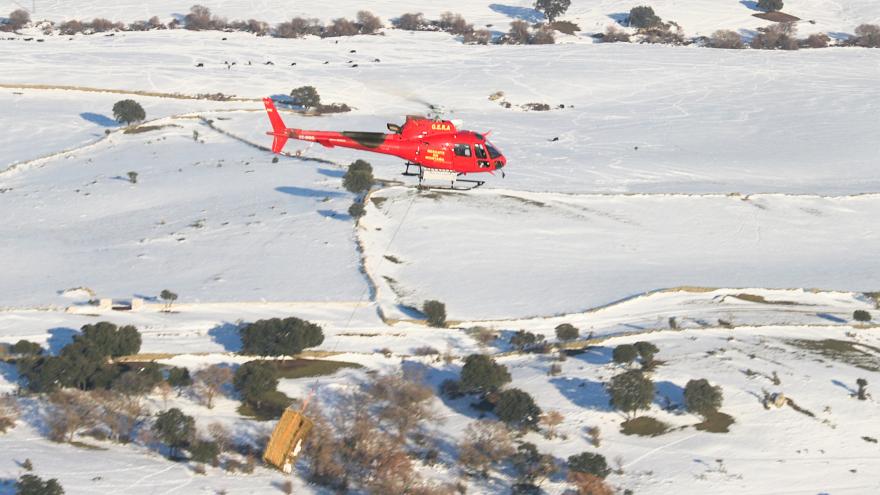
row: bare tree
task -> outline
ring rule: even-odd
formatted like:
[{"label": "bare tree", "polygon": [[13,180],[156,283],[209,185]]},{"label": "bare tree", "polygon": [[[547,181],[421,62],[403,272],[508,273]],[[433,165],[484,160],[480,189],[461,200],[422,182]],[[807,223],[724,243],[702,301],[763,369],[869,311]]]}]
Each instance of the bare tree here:
[{"label": "bare tree", "polygon": [[0,396],[0,433],[4,433],[9,429],[13,427],[20,414],[20,410],[16,398],[11,395]]},{"label": "bare tree", "polygon": [[515,453],[511,431],[502,422],[490,420],[479,420],[470,424],[465,431],[463,438],[459,446],[459,460],[468,469],[486,477],[492,464],[502,461]]},{"label": "bare tree", "polygon": [[576,471],[570,471],[568,477],[569,482],[576,487],[578,495],[614,495],[615,491],[600,477],[593,474]]},{"label": "bare tree", "polygon": [[97,419],[102,424],[107,427],[110,432],[110,438],[116,441],[125,443],[131,440],[138,425],[147,415],[147,409],[141,404],[141,397],[128,395],[110,390],[100,390],[93,393],[93,397],[100,408],[97,414]]},{"label": "bare tree", "polygon": [[232,370],[228,367],[220,365],[213,365],[202,369],[195,373],[195,385],[197,393],[203,404],[210,409],[213,408],[213,403],[214,399],[221,391],[223,386],[231,382],[233,375]]},{"label": "bare tree", "polygon": [[163,380],[157,387],[159,393],[162,398],[163,402],[163,409],[168,409],[168,401],[174,392],[173,388],[168,382]]},{"label": "bare tree", "polygon": [[434,396],[433,390],[422,382],[421,376],[409,374],[390,374],[378,376],[368,385],[367,391],[373,400],[378,403],[378,415],[380,419],[389,423],[396,429],[399,439],[403,440],[421,421],[437,418],[431,403]]},{"label": "bare tree", "polygon": [[556,429],[564,420],[563,414],[556,410],[552,410],[540,416],[540,423],[546,430],[546,436],[549,440],[555,438],[557,434]]},{"label": "bare tree", "polygon": [[208,425],[207,430],[211,439],[218,447],[221,452],[226,452],[232,447],[233,441],[232,434],[228,427],[219,422],[213,422]]},{"label": "bare tree", "polygon": [[94,426],[96,417],[97,405],[87,393],[79,390],[69,390],[59,389],[49,395],[49,407],[46,413],[46,420],[49,426],[49,437],[52,441],[61,442],[69,442],[73,440],[75,434],[82,429]]}]

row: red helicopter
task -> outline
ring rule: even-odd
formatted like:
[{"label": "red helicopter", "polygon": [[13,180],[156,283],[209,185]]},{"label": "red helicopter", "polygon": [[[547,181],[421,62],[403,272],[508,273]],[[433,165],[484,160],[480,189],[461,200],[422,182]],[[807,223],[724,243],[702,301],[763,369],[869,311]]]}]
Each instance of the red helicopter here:
[{"label": "red helicopter", "polygon": [[[316,131],[286,128],[271,98],[263,98],[264,103],[273,131],[265,133],[274,137],[272,148],[273,153],[280,153],[289,138],[318,143],[326,147],[343,147],[396,156],[406,160],[405,176],[418,176],[420,187],[425,180],[448,181],[451,185],[446,189],[467,190],[482,186],[486,181],[459,179],[467,174],[500,171],[506,164],[506,159],[497,148],[488,141],[485,134],[457,129],[450,120],[434,120],[416,116],[406,116],[406,122],[401,126],[390,123],[386,127],[393,133]],[[470,187],[457,187],[456,183],[470,183]],[[411,172],[409,167],[416,167],[417,172]]]}]

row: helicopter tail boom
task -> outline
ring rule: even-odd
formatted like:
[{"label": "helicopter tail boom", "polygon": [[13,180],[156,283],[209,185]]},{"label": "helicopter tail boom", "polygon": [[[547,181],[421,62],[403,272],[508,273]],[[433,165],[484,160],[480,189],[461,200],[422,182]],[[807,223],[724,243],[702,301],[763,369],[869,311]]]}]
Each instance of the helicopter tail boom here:
[{"label": "helicopter tail boom", "polygon": [[274,104],[270,98],[264,98],[263,100],[273,131],[266,134],[273,136],[272,151],[274,153],[280,153],[289,138],[289,133]]}]

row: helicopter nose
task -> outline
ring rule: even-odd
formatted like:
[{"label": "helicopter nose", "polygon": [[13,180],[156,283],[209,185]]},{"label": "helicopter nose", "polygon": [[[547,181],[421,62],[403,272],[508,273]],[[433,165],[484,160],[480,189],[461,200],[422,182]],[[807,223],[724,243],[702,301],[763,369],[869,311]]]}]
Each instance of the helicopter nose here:
[{"label": "helicopter nose", "polygon": [[500,169],[506,165],[506,159],[504,156],[500,156],[495,160],[494,164],[496,170]]}]

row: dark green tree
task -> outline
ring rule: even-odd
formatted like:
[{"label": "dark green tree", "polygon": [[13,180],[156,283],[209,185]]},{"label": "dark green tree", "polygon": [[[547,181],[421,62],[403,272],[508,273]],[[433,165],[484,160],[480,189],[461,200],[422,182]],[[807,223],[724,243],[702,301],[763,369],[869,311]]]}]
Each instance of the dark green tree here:
[{"label": "dark green tree", "polygon": [[534,333],[523,330],[518,330],[510,339],[510,344],[516,349],[521,351],[543,341],[543,336],[534,334]]},{"label": "dark green tree", "polygon": [[758,0],[757,5],[758,8],[769,12],[781,11],[784,5],[783,0]]},{"label": "dark green tree", "polygon": [[644,341],[639,341],[634,344],[634,347],[640,357],[642,361],[643,365],[648,366],[653,364],[654,357],[660,350],[652,343]]},{"label": "dark green tree", "polygon": [[636,412],[641,409],[648,409],[654,397],[654,383],[649,379],[639,370],[631,370],[612,377],[608,390],[611,397],[610,401],[610,405],[624,412],[630,417]]},{"label": "dark green tree", "polygon": [[319,107],[321,103],[320,97],[315,87],[311,86],[302,86],[292,90],[290,94],[299,104],[305,108],[312,108]]},{"label": "dark green tree", "polygon": [[178,295],[175,293],[167,289],[163,289],[160,294],[160,299],[166,302],[166,310],[169,310],[174,301],[178,300]]},{"label": "dark green tree", "polygon": [[720,386],[713,386],[705,379],[692,379],[687,382],[684,392],[684,399],[686,408],[689,412],[703,416],[706,416],[717,411],[721,406],[723,398],[722,391]]},{"label": "dark green tree", "polygon": [[446,311],[445,304],[439,301],[433,300],[426,300],[423,304],[422,311],[426,316],[428,325],[433,327],[442,328],[446,327]]},{"label": "dark green tree", "polygon": [[45,481],[37,476],[32,474],[23,474],[17,481],[15,485],[16,495],[64,495],[64,490],[56,479],[50,479]]},{"label": "dark green tree", "polygon": [[104,356],[115,357],[138,354],[142,341],[139,331],[133,326],[118,327],[114,324],[109,322],[100,322],[83,326],[81,334],[76,336],[74,340],[82,343]]},{"label": "dark green tree", "polygon": [[866,322],[871,321],[871,315],[868,311],[864,310],[855,310],[853,314],[853,320],[860,322]]},{"label": "dark green tree", "polygon": [[631,9],[628,19],[628,22],[630,26],[642,29],[656,27],[660,25],[662,21],[660,17],[656,15],[652,7],[648,6],[638,6]]},{"label": "dark green tree", "polygon": [[511,382],[511,377],[506,366],[496,363],[490,356],[481,354],[474,354],[467,357],[464,365],[461,371],[461,390],[468,393],[476,392],[480,393],[494,391],[498,389],[505,384]]},{"label": "dark green tree", "polygon": [[563,323],[555,327],[555,331],[557,339],[561,341],[569,341],[577,339],[579,335],[579,330],[571,324],[567,323]]},{"label": "dark green tree", "polygon": [[112,110],[116,121],[123,123],[128,124],[135,122],[143,121],[146,116],[145,112],[141,105],[135,101],[130,99],[122,100],[115,103]]},{"label": "dark green tree", "polygon": [[538,407],[531,395],[526,392],[516,388],[512,388],[507,390],[502,391],[498,396],[494,411],[499,418],[509,425],[518,428],[525,428],[534,429],[539,421],[542,412],[539,406]]},{"label": "dark green tree", "polygon": [[189,448],[190,454],[190,459],[195,462],[214,465],[217,465],[220,452],[219,447],[216,442],[199,440],[193,443]]},{"label": "dark green tree", "polygon": [[12,353],[23,356],[27,355],[31,356],[35,356],[43,354],[43,348],[37,343],[22,339],[15,343],[11,348]]},{"label": "dark green tree", "polygon": [[626,344],[622,344],[617,346],[613,349],[612,356],[614,362],[620,364],[628,364],[633,362],[638,355],[638,353],[634,345]]},{"label": "dark green tree", "polygon": [[526,484],[539,483],[552,475],[557,471],[553,455],[541,454],[535,445],[528,442],[524,442],[518,446],[516,452],[511,459],[513,467],[517,473],[517,481],[522,484]]},{"label": "dark green tree", "polygon": [[579,472],[590,474],[604,479],[612,471],[608,467],[605,457],[600,454],[588,452],[584,452],[579,454],[573,455],[568,458],[567,462],[569,470]]},{"label": "dark green tree", "polygon": [[542,12],[549,21],[552,22],[560,15],[564,14],[570,6],[572,0],[536,0],[534,5],[536,10]]},{"label": "dark green tree", "polygon": [[252,404],[259,408],[268,394],[275,391],[277,387],[278,381],[276,370],[274,366],[270,363],[258,361],[250,361],[240,366],[236,371],[233,380],[233,384],[235,388],[241,395],[244,401]]},{"label": "dark green tree", "polygon": [[240,329],[240,334],[243,345],[242,352],[249,355],[271,356],[292,355],[300,353],[304,349],[317,346],[323,343],[324,337],[322,329],[319,325],[294,317],[284,319],[274,318],[256,321]]},{"label": "dark green tree", "polygon": [[158,414],[152,429],[157,435],[159,439],[169,447],[169,458],[175,459],[179,458],[179,453],[181,449],[186,448],[190,445],[194,437],[195,431],[195,422],[194,418],[185,414],[179,408],[172,408]]},{"label": "dark green tree", "polygon": [[148,395],[162,380],[162,374],[157,364],[150,363],[138,369],[129,370],[122,373],[114,379],[111,385],[111,389],[128,397],[134,397]]},{"label": "dark green tree", "polygon": [[368,191],[374,185],[375,181],[371,164],[361,159],[351,163],[343,179],[343,186],[350,192],[358,194]]},{"label": "dark green tree", "polygon": [[858,378],[856,382],[858,387],[857,396],[858,400],[867,400],[866,393],[866,388],[868,384],[867,380],[863,378]]},{"label": "dark green tree", "polygon": [[193,381],[187,368],[183,367],[173,367],[168,370],[167,382],[174,388],[181,388],[193,385]]},{"label": "dark green tree", "polygon": [[356,201],[351,204],[348,210],[349,215],[353,218],[357,219],[361,217],[365,214],[365,208],[363,202]]}]

